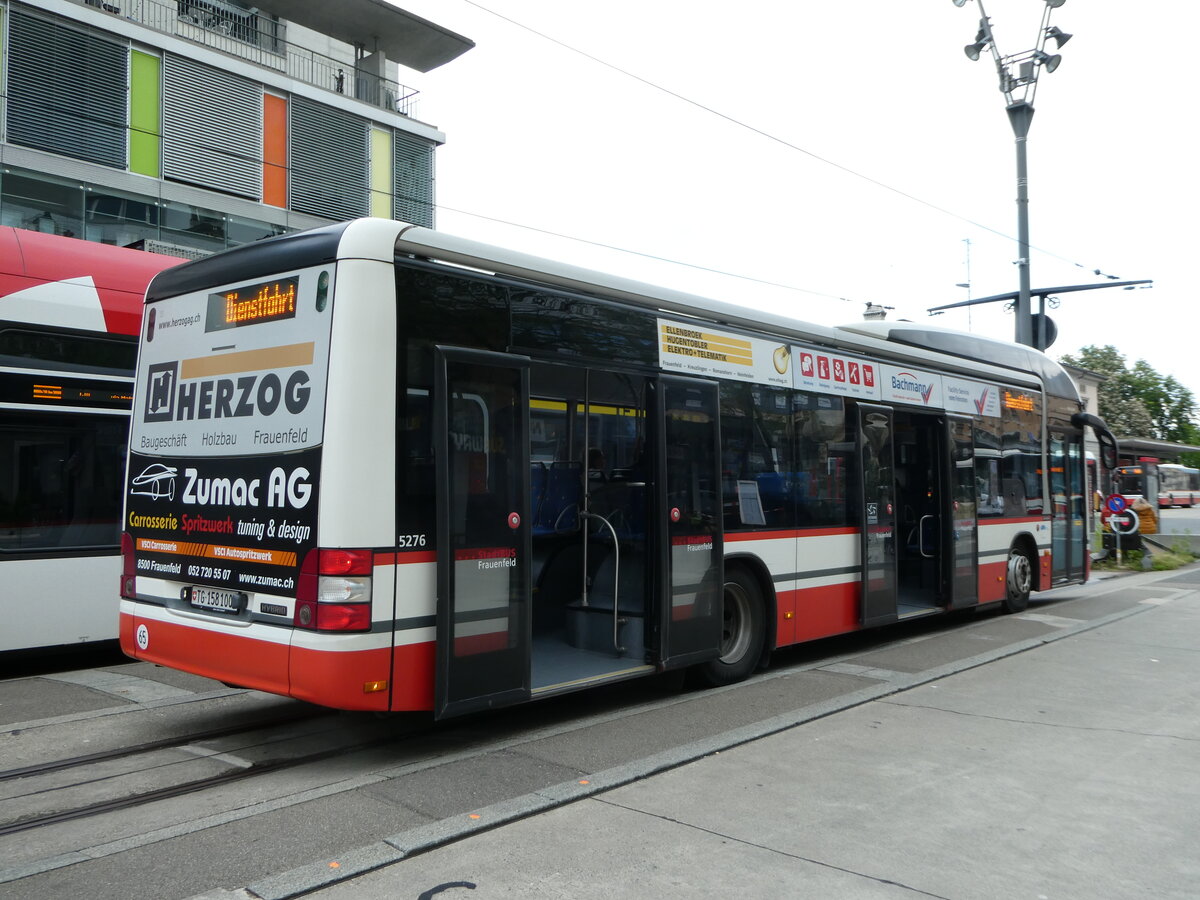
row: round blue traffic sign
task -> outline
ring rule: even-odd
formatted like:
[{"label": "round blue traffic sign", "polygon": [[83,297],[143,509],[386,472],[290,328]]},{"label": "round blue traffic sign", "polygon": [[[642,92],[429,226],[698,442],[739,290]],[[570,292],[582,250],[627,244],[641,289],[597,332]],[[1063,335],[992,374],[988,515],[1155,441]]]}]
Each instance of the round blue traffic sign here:
[{"label": "round blue traffic sign", "polygon": [[1124,496],[1120,494],[1112,494],[1106,499],[1106,504],[1111,513],[1121,513],[1129,506]]}]

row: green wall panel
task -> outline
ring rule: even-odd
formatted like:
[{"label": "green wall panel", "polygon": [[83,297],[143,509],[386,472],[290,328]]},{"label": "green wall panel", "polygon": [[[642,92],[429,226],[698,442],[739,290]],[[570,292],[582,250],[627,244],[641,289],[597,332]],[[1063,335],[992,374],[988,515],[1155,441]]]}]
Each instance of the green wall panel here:
[{"label": "green wall panel", "polygon": [[161,63],[160,58],[131,49],[130,56],[130,121],[129,166],[131,172],[154,177],[161,177]]}]

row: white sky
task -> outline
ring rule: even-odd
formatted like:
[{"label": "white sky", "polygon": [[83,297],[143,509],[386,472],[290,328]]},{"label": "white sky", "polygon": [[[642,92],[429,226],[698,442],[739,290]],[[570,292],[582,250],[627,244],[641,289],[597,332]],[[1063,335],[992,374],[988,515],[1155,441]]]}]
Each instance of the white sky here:
[{"label": "white sky", "polygon": [[[701,0],[477,0],[400,0],[398,5],[473,39],[477,48],[426,76],[402,70],[401,80],[421,90],[419,117],[447,133],[437,159],[437,227],[448,232],[827,325],[860,319],[866,300],[893,307],[890,316],[1012,339],[1014,318],[1000,303],[928,317],[927,308],[966,299],[968,247],[972,297],[1018,288],[1015,146],[991,56],[970,62],[961,48],[974,40],[980,14],[975,0],[957,9],[950,0],[743,0],[735,5]],[[1072,35],[1056,73],[1041,73],[1028,147],[1032,287],[1101,282],[1092,269],[1127,280],[1153,278],[1154,288],[1064,294],[1052,315],[1060,328],[1051,356],[1112,343],[1132,362],[1142,358],[1200,396],[1200,355],[1194,335],[1196,319],[1196,102],[1187,37],[1200,33],[1200,5],[1191,0],[1067,0],[1050,21]],[[1035,47],[1043,0],[984,0],[1000,52],[1006,56]],[[513,20],[639,77],[640,82],[492,14]],[[795,288],[775,287],[652,259],[671,260]],[[633,252],[627,253],[554,237],[555,233]]]}]

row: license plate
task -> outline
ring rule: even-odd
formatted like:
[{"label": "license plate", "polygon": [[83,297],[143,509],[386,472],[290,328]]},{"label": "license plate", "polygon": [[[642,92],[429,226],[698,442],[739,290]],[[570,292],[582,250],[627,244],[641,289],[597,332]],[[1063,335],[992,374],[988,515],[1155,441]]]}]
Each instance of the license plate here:
[{"label": "license plate", "polygon": [[194,607],[215,611],[234,614],[239,613],[245,604],[246,598],[245,593],[200,586],[195,586],[187,589],[187,600]]}]

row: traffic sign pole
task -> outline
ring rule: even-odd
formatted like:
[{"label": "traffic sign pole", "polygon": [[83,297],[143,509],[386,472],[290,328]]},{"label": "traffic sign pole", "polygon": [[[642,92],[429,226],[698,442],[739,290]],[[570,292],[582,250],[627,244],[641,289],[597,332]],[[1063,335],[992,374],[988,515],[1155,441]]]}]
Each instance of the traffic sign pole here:
[{"label": "traffic sign pole", "polygon": [[[1140,526],[1140,517],[1132,510],[1127,508],[1123,497],[1114,494],[1109,500],[1109,508],[1114,510],[1108,519],[1108,523],[1114,534],[1117,554],[1117,562],[1118,566],[1122,565],[1122,536],[1136,534]],[[1119,504],[1113,503],[1114,498],[1121,500]],[[1113,509],[1119,505],[1121,509]]]}]

